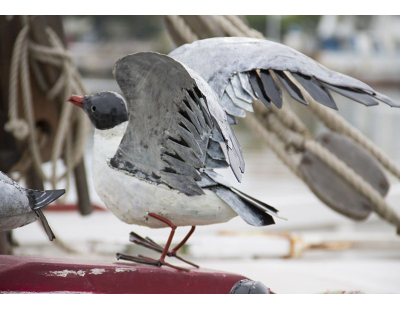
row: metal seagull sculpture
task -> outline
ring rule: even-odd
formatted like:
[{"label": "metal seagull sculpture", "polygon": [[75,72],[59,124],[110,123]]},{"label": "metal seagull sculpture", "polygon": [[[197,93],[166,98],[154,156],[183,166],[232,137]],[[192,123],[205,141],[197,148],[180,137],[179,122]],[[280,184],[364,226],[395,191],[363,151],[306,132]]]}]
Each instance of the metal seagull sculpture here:
[{"label": "metal seagull sculpture", "polygon": [[65,190],[51,190],[41,191],[22,188],[19,184],[15,182],[6,175],[0,171],[0,231],[5,231],[10,230],[27,225],[35,221],[39,218],[51,242],[55,237],[41,209],[57,199],[65,193]]},{"label": "metal seagull sculpture", "polygon": [[[271,101],[278,106],[282,105],[281,91],[271,77],[271,71],[278,76],[289,93],[300,102],[307,104],[299,90],[284,72],[289,70],[318,101],[331,107],[336,107],[327,89],[333,89],[371,106],[378,99],[397,107],[390,99],[379,94],[361,82],[327,69],[305,56],[287,47],[263,40],[239,38],[219,38],[200,41],[180,47],[168,56],[152,52],[134,54],[123,57],[116,63],[113,73],[125,99],[118,94],[106,91],[95,95],[82,96],[72,95],[69,101],[82,108],[87,114],[95,128],[93,160],[94,182],[96,190],[107,207],[123,222],[156,228],[168,226],[172,229],[165,248],[148,239],[131,232],[131,241],[162,253],[160,259],[156,260],[146,257],[117,254],[118,258],[146,264],[163,265],[185,270],[165,262],[165,256],[173,256],[186,261],[177,255],[177,250],[188,240],[196,226],[225,222],[238,215],[250,225],[259,226],[274,224],[274,217],[278,216],[276,209],[236,189],[212,169],[230,167],[239,182],[245,169],[244,161],[241,148],[230,126],[235,116],[243,117],[246,109],[251,111],[252,99],[259,98],[269,107]],[[177,226],[192,226],[190,232],[173,250],[169,250]]]}]

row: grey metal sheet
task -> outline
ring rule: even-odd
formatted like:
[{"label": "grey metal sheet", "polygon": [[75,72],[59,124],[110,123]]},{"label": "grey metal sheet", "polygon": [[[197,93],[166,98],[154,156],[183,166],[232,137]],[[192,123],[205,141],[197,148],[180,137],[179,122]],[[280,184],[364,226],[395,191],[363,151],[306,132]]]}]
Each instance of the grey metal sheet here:
[{"label": "grey metal sheet", "polygon": [[330,70],[303,54],[287,46],[267,40],[250,38],[229,37],[231,38],[212,38],[198,41],[180,46],[168,55],[182,62],[201,75],[211,86],[220,97],[234,72],[244,72],[259,69],[268,69],[293,72],[315,77],[319,80],[335,86],[340,86],[374,92],[372,88],[358,80],[334,71]]},{"label": "grey metal sheet", "polygon": [[320,82],[315,79],[311,77],[296,73],[292,73],[292,74],[312,97],[318,102],[326,106],[337,110],[337,106],[329,92]]},{"label": "grey metal sheet", "polygon": [[267,108],[270,108],[271,107],[270,102],[270,100],[263,90],[263,85],[260,78],[259,77],[257,72],[255,71],[250,71],[249,73],[250,79],[250,83],[253,89],[254,93],[256,93],[259,98],[264,104]]},{"label": "grey metal sheet", "polygon": [[309,105],[308,104],[304,98],[300,90],[287,76],[283,71],[274,71],[274,72],[291,97],[297,101],[305,105]]},{"label": "grey metal sheet", "polygon": [[282,106],[282,93],[280,89],[273,79],[272,76],[268,70],[260,70],[260,76],[264,89],[265,92],[270,99],[272,103],[273,103],[279,108],[283,107]]},{"label": "grey metal sheet", "polygon": [[337,93],[348,98],[363,104],[367,106],[372,106],[380,104],[373,97],[368,94],[359,92],[352,90],[327,84],[328,83],[323,83],[324,86]]},{"label": "grey metal sheet", "polygon": [[[357,92],[365,92],[370,94],[377,99],[390,105],[391,106],[400,107],[400,105],[389,98],[378,93],[366,84],[358,80],[337,72],[328,69],[312,59],[291,48],[284,45],[266,40],[259,39],[231,37],[232,38],[214,38],[201,40],[179,47],[170,53],[170,56],[182,62],[200,74],[211,86],[220,98],[231,80],[238,72],[244,90],[253,97],[252,91],[247,87],[245,78],[243,73],[258,70],[288,71],[292,73],[297,73],[331,85],[348,89],[353,89]],[[322,103],[327,104],[326,100]]]},{"label": "grey metal sheet", "polygon": [[392,107],[400,107],[400,104],[394,101],[390,98],[385,95],[381,94],[382,93],[375,92],[374,97],[380,101],[381,101],[387,104]]},{"label": "grey metal sheet", "polygon": [[221,106],[223,107],[226,113],[234,116],[244,118],[246,115],[246,111],[234,104],[232,100],[226,92],[225,91],[220,101]]},{"label": "grey metal sheet", "polygon": [[251,96],[253,100],[255,100],[259,99],[257,95],[257,94],[254,93],[249,80],[250,78],[248,73],[246,72],[239,72],[238,75],[240,81],[242,86],[242,88],[245,92]]},{"label": "grey metal sheet", "polygon": [[[139,53],[126,56],[117,62],[114,72],[117,81],[127,100],[130,118],[127,129],[115,156],[110,161],[111,165],[117,169],[127,170],[131,173],[153,180],[154,176],[158,176],[157,182],[162,182],[188,195],[198,195],[203,193],[196,181],[200,181],[196,169],[206,168],[208,164],[213,167],[227,167],[226,158],[222,158],[223,152],[216,153],[215,149],[207,149],[214,144],[209,142],[210,137],[221,140],[227,146],[230,165],[239,181],[244,170],[244,161],[240,146],[228,122],[227,116],[220,104],[216,94],[204,80],[189,68],[167,56],[156,53]],[[208,150],[211,155],[218,158],[207,157]]]},{"label": "grey metal sheet", "polygon": [[245,222],[253,226],[264,226],[274,224],[274,220],[271,215],[264,212],[248,203],[230,190],[224,187],[220,186],[221,187],[213,187],[212,190],[233,209]]},{"label": "grey metal sheet", "polygon": [[226,87],[226,92],[233,103],[238,107],[250,112],[252,112],[254,111],[252,105],[252,103],[249,103],[243,100],[236,96],[235,92],[232,86],[232,84],[228,84],[227,89]]},{"label": "grey metal sheet", "polygon": [[235,96],[239,99],[246,102],[251,105],[253,101],[251,96],[243,87],[238,74],[234,74],[232,77],[231,76],[230,83],[233,89]]}]

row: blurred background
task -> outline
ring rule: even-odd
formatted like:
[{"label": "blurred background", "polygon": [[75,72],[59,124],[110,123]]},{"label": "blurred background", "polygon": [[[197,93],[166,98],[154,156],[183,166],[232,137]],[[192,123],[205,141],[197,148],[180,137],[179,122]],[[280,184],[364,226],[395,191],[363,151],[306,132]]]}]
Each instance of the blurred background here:
[{"label": "blurred background", "polygon": [[[246,172],[238,188],[276,207],[288,221],[277,220],[277,225],[254,229],[238,217],[225,224],[198,227],[182,253],[203,267],[239,273],[262,282],[278,293],[311,293],[341,290],[352,290],[370,293],[400,293],[400,240],[391,226],[373,214],[365,221],[355,222],[331,210],[314,195],[240,120],[234,129],[243,148],[246,162]],[[329,68],[362,80],[378,91],[400,103],[400,16],[244,16],[252,27],[263,33],[266,38],[289,46],[313,58]],[[93,188],[91,176],[92,133],[90,134],[84,152],[90,195],[95,208],[93,214],[83,217],[74,208],[57,211],[55,207],[45,212],[48,220],[62,244],[50,244],[38,223],[15,230],[13,253],[19,255],[100,259],[114,261],[116,252],[136,254],[145,253],[144,249],[128,242],[130,230],[150,237],[161,244],[165,243],[168,233],[166,229],[153,230],[142,227],[131,226],[121,222],[107,210]],[[92,93],[107,90],[120,91],[113,78],[111,70],[116,60],[128,54],[144,51],[155,51],[167,54],[176,47],[168,34],[163,16],[65,16],[63,23],[68,48],[83,79],[84,86]],[[387,153],[396,163],[400,165],[400,110],[383,105],[368,108],[343,97],[334,95],[341,115]],[[305,107],[292,106],[313,134],[317,135],[326,129]],[[386,201],[400,213],[400,187],[398,181],[388,174],[391,185]],[[63,203],[74,205],[77,200],[77,194],[72,185]],[[188,228],[179,228],[175,240],[183,237]],[[222,173],[234,181],[233,175],[227,170]],[[45,169],[50,170],[50,165],[44,164]],[[66,185],[61,182],[57,185],[61,188]]]}]

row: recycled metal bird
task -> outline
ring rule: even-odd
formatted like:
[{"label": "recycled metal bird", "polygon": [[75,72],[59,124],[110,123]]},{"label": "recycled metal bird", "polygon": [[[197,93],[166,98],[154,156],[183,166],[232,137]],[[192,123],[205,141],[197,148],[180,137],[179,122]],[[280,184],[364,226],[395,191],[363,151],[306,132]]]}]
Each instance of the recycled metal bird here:
[{"label": "recycled metal bird", "polygon": [[19,184],[15,182],[2,172],[0,170],[0,231],[5,231],[10,230],[27,225],[35,221],[39,218],[51,242],[55,237],[41,209],[57,199],[65,193],[65,190],[51,190],[41,191],[23,188]]},{"label": "recycled metal bird", "polygon": [[[127,55],[116,63],[113,73],[125,98],[116,93],[107,91],[82,97],[74,95],[68,100],[84,110],[95,127],[93,154],[93,174],[96,191],[109,209],[123,222],[156,228],[168,226],[172,229],[165,248],[148,239],[131,232],[131,241],[162,253],[158,260],[142,256],[135,257],[117,253],[118,258],[146,264],[165,265],[182,270],[187,270],[165,262],[165,256],[174,256],[185,261],[177,255],[177,251],[189,238],[196,226],[225,222],[238,215],[250,225],[261,226],[273,224],[278,210],[236,189],[212,169],[230,167],[239,182],[245,166],[241,148],[230,126],[235,117],[245,117],[245,110],[252,111],[252,99],[259,99],[268,107],[272,104],[282,107],[282,92],[271,76],[275,74],[290,95],[299,102],[307,104],[299,89],[289,78],[287,72],[291,73],[315,100],[332,108],[336,106],[328,90],[332,90],[368,106],[378,104],[377,99],[393,106],[399,106],[360,81],[329,70],[301,53],[282,45],[264,40],[241,38],[217,38],[194,42],[178,48],[168,56],[152,52]],[[192,226],[190,232],[173,250],[169,250],[177,226]]]}]

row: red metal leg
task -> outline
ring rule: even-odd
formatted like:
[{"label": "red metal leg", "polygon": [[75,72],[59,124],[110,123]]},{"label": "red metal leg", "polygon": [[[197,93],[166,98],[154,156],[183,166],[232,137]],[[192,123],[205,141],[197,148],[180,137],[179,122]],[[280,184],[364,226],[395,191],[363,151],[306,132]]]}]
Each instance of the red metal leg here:
[{"label": "red metal leg", "polygon": [[164,260],[168,253],[169,249],[170,246],[175,233],[176,227],[173,223],[166,219],[158,215],[153,213],[149,213],[148,215],[161,221],[167,224],[167,225],[171,227],[171,232],[169,236],[168,240],[161,255],[160,259],[161,263],[165,263],[165,261]]},{"label": "red metal leg", "polygon": [[169,251],[169,248],[176,229],[176,227],[173,223],[166,219],[158,215],[153,213],[149,213],[149,216],[153,217],[165,223],[170,226],[172,230],[169,237],[166,245],[162,253],[162,254],[160,259],[163,263],[166,256],[173,257],[175,257],[197,268],[199,268],[199,266],[186,260],[181,257],[177,255],[177,251],[184,245],[193,233],[195,230],[195,226],[192,226],[190,230],[183,240],[171,251]]},{"label": "red metal leg", "polygon": [[[148,237],[144,238],[133,232],[131,232],[130,235],[130,241],[134,243],[145,247],[152,250],[156,251],[163,254],[164,248]],[[177,252],[187,241],[194,231],[196,227],[192,227],[188,234],[186,236],[172,251],[168,251],[167,254],[168,257],[174,257],[196,268],[199,268],[199,266],[191,262],[184,259],[177,254]]]},{"label": "red metal leg", "polygon": [[197,268],[199,268],[199,266],[184,259],[178,255],[177,256],[177,251],[184,245],[193,233],[195,229],[195,226],[192,226],[190,230],[183,240],[171,251],[169,251],[175,232],[177,227],[169,220],[161,216],[154,213],[148,213],[149,216],[161,221],[166,224],[171,228],[171,231],[166,244],[164,248],[149,238],[148,237],[144,238],[140,236],[133,232],[131,232],[130,236],[130,240],[135,243],[146,247],[153,250],[161,253],[160,259],[156,260],[151,258],[140,255],[138,257],[117,253],[117,259],[122,259],[140,263],[160,266],[164,265],[183,271],[191,271],[187,269],[169,264],[170,263],[165,262],[165,256],[174,257],[180,260]]},{"label": "red metal leg", "polygon": [[195,230],[196,226],[192,226],[190,230],[184,239],[170,252],[175,253],[187,242],[187,241],[191,236]]},{"label": "red metal leg", "polygon": [[192,226],[190,230],[183,240],[171,251],[166,254],[169,256],[175,257],[191,265],[196,268],[199,268],[199,266],[189,261],[188,261],[177,255],[177,251],[184,245],[191,236],[195,230],[196,226]]}]

